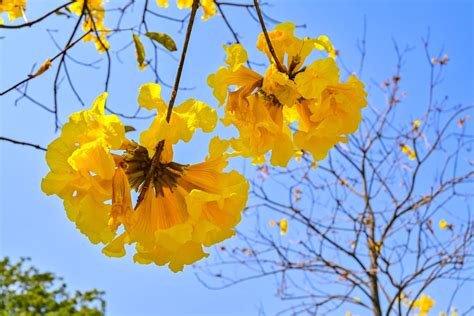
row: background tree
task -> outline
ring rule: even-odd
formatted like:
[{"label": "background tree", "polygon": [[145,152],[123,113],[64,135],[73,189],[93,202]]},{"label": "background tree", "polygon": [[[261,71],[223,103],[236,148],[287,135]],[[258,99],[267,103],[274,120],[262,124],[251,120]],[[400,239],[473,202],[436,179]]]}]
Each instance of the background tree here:
[{"label": "background tree", "polygon": [[84,292],[76,291],[71,294],[68,290],[66,284],[62,282],[62,279],[49,272],[41,272],[36,268],[32,266],[25,266],[26,262],[30,259],[22,258],[16,263],[12,263],[7,256],[0,263],[0,311],[2,315],[104,315],[105,311],[106,303],[103,297],[105,293],[96,289]]}]

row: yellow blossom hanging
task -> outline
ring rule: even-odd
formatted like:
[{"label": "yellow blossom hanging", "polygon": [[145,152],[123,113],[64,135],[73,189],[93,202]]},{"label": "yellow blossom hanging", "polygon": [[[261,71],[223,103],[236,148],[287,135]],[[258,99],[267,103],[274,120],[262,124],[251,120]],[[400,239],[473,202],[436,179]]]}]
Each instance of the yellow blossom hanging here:
[{"label": "yellow blossom hanging", "polygon": [[[174,162],[172,146],[180,141],[189,141],[197,127],[208,133],[213,130],[217,121],[216,112],[203,103],[195,100],[189,100],[174,109],[169,123],[166,122],[166,105],[160,97],[160,85],[146,84],[140,88],[139,104],[144,108],[157,110],[157,115],[149,129],[141,134],[140,144],[126,139],[123,125],[115,115],[104,115],[106,94],[100,96],[91,109],[73,114],[63,129],[60,137],[48,146],[47,161],[51,170],[41,184],[46,194],[55,194],[63,199],[68,216],[92,242],[105,244],[104,254],[114,257],[125,256],[125,244],[134,244],[136,250],[134,261],[141,263],[168,264],[172,272],[181,271],[183,267],[207,256],[203,249],[232,236],[247,200],[248,184],[243,176],[236,171],[224,172],[230,154],[226,153],[229,144],[216,138],[210,142],[208,157],[201,163],[190,165]],[[142,192],[144,197],[134,208],[131,197],[131,189]],[[160,161],[150,167],[156,150]],[[163,141],[163,147],[155,145]],[[116,151],[123,151],[119,156]]]},{"label": "yellow blossom hanging", "polygon": [[435,304],[435,301],[430,297],[428,295],[422,294],[419,299],[413,302],[413,308],[414,308],[418,309],[419,313],[416,315],[421,316],[428,315],[428,314],[431,309]]},{"label": "yellow blossom hanging", "polygon": [[[339,69],[334,61],[335,51],[327,36],[300,39],[294,35],[295,26],[292,22],[276,25],[275,31],[267,33],[274,48],[276,58],[283,63],[280,70],[269,49],[264,34],[260,34],[256,47],[268,56],[270,64],[263,76],[243,65],[248,61],[247,53],[239,43],[225,48],[227,56],[226,67],[220,67],[216,73],[209,76],[208,82],[220,104],[225,104],[225,115],[223,122],[227,125],[233,125],[239,130],[239,137],[231,139],[231,146],[245,157],[253,157],[253,163],[265,163],[265,154],[271,151],[271,164],[285,167],[289,160],[303,150],[309,151],[316,160],[324,159],[331,148],[338,143],[346,141],[346,136],[356,131],[361,120],[360,110],[367,104],[363,83],[359,81],[355,75],[351,75],[347,82],[340,82]],[[304,65],[305,61],[314,49],[326,51],[329,57],[317,60],[309,65]],[[292,133],[290,127],[294,127],[296,123],[296,131]],[[228,91],[230,87],[236,87],[232,92]]]}]

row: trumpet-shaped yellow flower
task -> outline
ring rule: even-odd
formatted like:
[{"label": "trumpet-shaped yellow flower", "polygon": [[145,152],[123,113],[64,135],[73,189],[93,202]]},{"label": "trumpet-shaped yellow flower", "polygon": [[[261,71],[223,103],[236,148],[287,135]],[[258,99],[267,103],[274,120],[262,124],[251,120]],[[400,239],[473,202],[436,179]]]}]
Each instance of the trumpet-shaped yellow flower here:
[{"label": "trumpet-shaped yellow flower", "polygon": [[[200,4],[203,10],[204,14],[202,18],[204,20],[206,20],[211,17],[215,15],[217,11],[217,8],[214,0],[200,0]],[[177,5],[179,9],[187,8],[191,8],[193,3],[193,0],[177,0]],[[163,7],[167,7],[170,5],[169,4],[168,0],[157,0],[157,2],[158,6]]]},{"label": "trumpet-shaped yellow flower", "polygon": [[69,8],[70,11],[80,16],[84,15],[86,17],[83,23],[83,29],[85,32],[92,31],[84,37],[83,41],[86,42],[90,41],[94,42],[97,50],[101,53],[109,49],[110,46],[105,36],[111,32],[104,25],[105,11],[103,7],[103,0],[78,0],[71,4]]},{"label": "trumpet-shaped yellow flower", "polygon": [[[269,49],[265,36],[260,34],[256,47],[267,55],[271,64],[263,76],[246,67],[247,54],[240,44],[235,44],[225,48],[227,56],[225,67],[220,67],[217,72],[209,76],[208,82],[220,104],[225,104],[224,124],[236,126],[240,136],[231,140],[231,146],[243,156],[253,158],[253,163],[265,163],[265,155],[271,151],[271,164],[285,167],[289,160],[303,150],[309,151],[316,160],[324,159],[331,148],[338,143],[346,140],[346,136],[356,131],[361,120],[361,110],[367,103],[363,84],[353,75],[344,83],[340,83],[339,70],[333,58],[336,54],[334,48],[326,36],[300,39],[294,35],[295,25],[291,23],[284,23],[276,26],[275,30],[268,33],[277,58],[284,69],[279,69]],[[308,65],[303,64],[314,49],[326,51],[330,57],[317,60]],[[289,125],[298,122],[298,130],[292,134]]]},{"label": "trumpet-shaped yellow flower", "polygon": [[418,300],[413,303],[413,307],[419,309],[419,313],[416,315],[422,316],[427,315],[431,309],[435,304],[435,301],[428,296],[424,294],[422,294]]},{"label": "trumpet-shaped yellow flower", "polygon": [[7,13],[10,21],[11,22],[23,16],[25,12],[26,8],[26,0],[3,0],[1,1],[0,2],[0,14],[4,12]]},{"label": "trumpet-shaped yellow flower", "polygon": [[[105,244],[102,253],[112,257],[120,257],[126,254],[125,245],[134,244],[136,250],[134,261],[145,264],[168,265],[173,272],[181,271],[183,267],[207,256],[203,249],[234,235],[234,228],[240,221],[247,200],[248,184],[244,177],[235,171],[224,172],[228,159],[232,154],[227,153],[230,142],[216,138],[211,141],[208,156],[204,162],[192,165],[181,164],[173,161],[172,145],[180,141],[189,141],[197,127],[208,133],[214,129],[217,119],[216,113],[205,104],[194,100],[188,100],[173,110],[170,123],[166,123],[166,105],[160,97],[160,86],[152,84],[141,86],[139,100],[140,105],[149,109],[156,109],[158,113],[149,130],[142,132],[140,145],[125,138],[124,126],[115,115],[104,115],[106,94],[98,98],[91,109],[73,114],[63,128],[60,137],[48,145],[47,160],[51,170],[41,183],[44,193],[57,195],[63,199],[67,215],[92,242]],[[134,208],[131,197],[132,188],[140,192],[140,198]]]},{"label": "trumpet-shaped yellow flower", "polygon": [[[172,157],[167,159],[155,169],[161,180],[153,182],[146,192],[143,200],[131,215],[131,219],[123,221],[125,232],[104,248],[103,252],[110,256],[121,256],[125,254],[124,244],[136,244],[135,261],[143,264],[154,263],[158,265],[169,264],[169,268],[174,272],[182,270],[184,265],[190,264],[208,255],[203,251],[203,247],[210,246],[234,235],[233,229],[240,220],[242,210],[245,206],[247,198],[248,185],[244,177],[234,171],[227,173],[222,172],[227,164],[227,156],[222,152],[226,150],[216,138],[211,143],[209,156],[204,162],[193,165],[183,165],[172,162]],[[172,125],[172,129],[179,128]]]},{"label": "trumpet-shaped yellow flower", "polygon": [[300,103],[297,107],[300,118],[298,130],[294,135],[294,143],[299,147],[308,150],[316,160],[320,160],[324,159],[331,148],[338,143],[347,141],[345,135],[351,134],[357,130],[358,125],[362,118],[360,111],[367,103],[365,97],[364,86],[356,77],[351,75],[346,83],[338,83],[331,85],[327,85],[320,95],[319,100],[315,99],[311,99]]},{"label": "trumpet-shaped yellow flower", "polygon": [[64,200],[64,206],[70,220],[76,223],[77,228],[88,237],[94,243],[111,241],[113,234],[108,227],[109,215],[111,206],[105,202],[112,197],[112,182],[115,171],[115,162],[110,150],[117,150],[122,148],[122,144],[126,142],[124,127],[116,115],[104,115],[106,95],[105,93],[96,99],[91,109],[79,112],[71,115],[68,122],[64,125],[60,136],[49,145],[46,155],[46,160],[51,170],[42,181],[42,189],[47,195],[55,194]]}]

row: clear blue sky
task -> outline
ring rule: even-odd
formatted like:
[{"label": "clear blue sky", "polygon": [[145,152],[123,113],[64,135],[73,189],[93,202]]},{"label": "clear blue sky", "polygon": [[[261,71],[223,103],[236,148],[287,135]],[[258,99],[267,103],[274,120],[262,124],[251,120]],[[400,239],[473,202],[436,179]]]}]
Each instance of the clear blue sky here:
[{"label": "clear blue sky", "polygon": [[[221,291],[207,290],[197,280],[191,267],[182,273],[174,274],[164,268],[134,264],[129,256],[118,261],[102,256],[99,246],[94,246],[68,221],[59,198],[45,196],[40,189],[41,179],[48,171],[43,152],[28,148],[0,142],[0,255],[13,257],[30,256],[39,269],[52,271],[63,277],[72,289],[98,288],[107,291],[108,315],[256,315],[261,306],[269,316],[286,306],[276,299],[273,278],[246,283]],[[415,48],[408,56],[404,86],[411,98],[405,113],[407,120],[416,118],[416,105],[427,95],[427,69],[421,39],[430,27],[433,53],[443,48],[451,59],[442,88],[450,97],[451,103],[474,104],[474,12],[473,1],[436,1],[408,0],[404,1],[280,0],[272,1],[272,7],[263,7],[266,13],[278,20],[306,24],[307,28],[298,31],[301,36],[328,35],[341,53],[348,68],[357,70],[359,57],[355,41],[362,36],[364,16],[367,22],[367,57],[362,79],[367,83],[369,94],[378,90],[370,84],[372,80],[380,83],[392,73],[396,61],[392,38],[402,47],[409,45]],[[71,21],[59,16],[34,28],[12,33],[2,30],[0,44],[0,90],[24,78],[34,63],[40,63],[57,52],[45,29],[59,29],[54,35],[62,45],[68,32],[72,27]],[[215,17],[206,22],[197,21],[183,75],[183,86],[197,88],[179,93],[178,102],[190,97],[203,100],[215,107],[217,104],[206,84],[208,74],[215,71],[223,62],[224,53],[220,46],[232,39],[221,18]],[[53,116],[24,99],[16,107],[14,101],[19,95],[14,92],[0,99],[0,135],[39,144],[45,146],[55,137]],[[109,105],[114,109],[131,114],[136,108],[137,89],[141,84],[153,80],[152,74],[146,71],[141,73],[136,69],[134,50],[130,47],[121,53],[122,64],[116,63],[113,69]],[[253,48],[259,32],[258,26],[243,9],[227,9],[227,13],[254,61],[265,61]],[[70,63],[70,73],[76,72],[73,79],[87,106],[103,89],[103,71],[82,68]],[[52,81],[54,72],[50,71],[30,84],[30,94],[46,105],[52,107]],[[178,147],[175,156],[188,158],[190,163],[201,160],[205,156],[208,137],[198,133],[196,141],[190,145]],[[62,122],[67,121],[67,115],[82,108],[64,81],[62,85],[60,117]],[[151,31],[171,33],[180,47],[184,33],[177,33],[179,24],[151,17]],[[48,9],[60,5],[62,1],[28,0],[28,17],[32,19]],[[177,64],[168,54],[161,53],[159,71],[165,81],[172,82]],[[73,55],[84,61],[93,61],[100,58],[89,43],[74,50]],[[186,12],[176,10],[172,0],[169,8],[154,11],[181,18]],[[120,35],[110,41],[113,52],[123,46],[124,40]],[[467,301],[473,298],[472,288],[462,297]],[[138,128],[147,126],[148,122],[131,122]],[[441,289],[434,294],[435,299],[442,299],[443,293]],[[135,20],[142,7],[137,6],[132,16]],[[239,230],[252,229],[242,222]],[[375,97],[369,96],[370,101],[379,101]],[[169,90],[165,89],[165,100],[169,95]]]}]

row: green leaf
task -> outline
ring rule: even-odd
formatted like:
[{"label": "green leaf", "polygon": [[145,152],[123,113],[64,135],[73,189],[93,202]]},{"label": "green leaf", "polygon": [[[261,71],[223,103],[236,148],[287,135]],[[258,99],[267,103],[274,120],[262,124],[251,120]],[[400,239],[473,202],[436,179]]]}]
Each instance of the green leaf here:
[{"label": "green leaf", "polygon": [[65,16],[69,18],[70,16],[70,15],[61,11],[56,11],[54,12],[56,15]]},{"label": "green leaf", "polygon": [[145,50],[143,45],[138,35],[134,34],[133,33],[133,38],[135,46],[136,53],[136,57],[138,64],[140,70],[142,70],[146,67],[145,60]]},{"label": "green leaf", "polygon": [[125,131],[125,133],[136,131],[136,129],[132,126],[126,125],[125,127],[124,125]]},{"label": "green leaf", "polygon": [[164,33],[150,32],[148,32],[144,34],[146,36],[162,45],[163,46],[167,49],[172,52],[178,50],[174,41],[168,34]]}]

